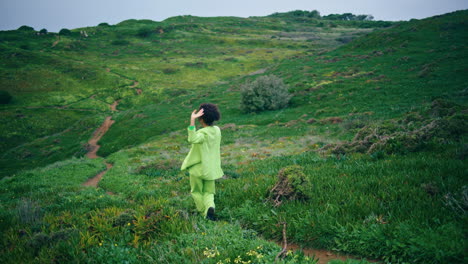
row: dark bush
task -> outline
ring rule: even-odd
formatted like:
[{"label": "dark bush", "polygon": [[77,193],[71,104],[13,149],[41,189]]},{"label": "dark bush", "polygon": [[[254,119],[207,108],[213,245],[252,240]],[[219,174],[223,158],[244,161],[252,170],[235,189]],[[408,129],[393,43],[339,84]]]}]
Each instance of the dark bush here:
[{"label": "dark bush", "polygon": [[130,44],[131,43],[127,40],[115,40],[111,42],[112,45],[123,46]]},{"label": "dark bush", "polygon": [[353,37],[351,36],[341,36],[343,37],[336,38],[336,41],[340,42],[344,44],[351,42],[353,39]]},{"label": "dark bush", "polygon": [[73,33],[68,29],[64,28],[59,31],[59,35],[68,36],[69,36]]},{"label": "dark bush", "polygon": [[206,67],[206,63],[200,62],[190,62],[183,64],[188,67],[201,68],[202,68]]},{"label": "dark bush", "polygon": [[44,35],[48,33],[47,29],[44,28],[39,31],[40,34],[44,34]]},{"label": "dark bush", "polygon": [[172,67],[168,67],[163,69],[162,68],[163,73],[168,74],[173,74],[179,71],[179,69],[177,68]]},{"label": "dark bush", "polygon": [[21,49],[25,50],[29,50],[32,48],[27,44],[23,44],[19,46]]},{"label": "dark bush", "polygon": [[241,104],[240,108],[245,112],[257,112],[265,110],[274,110],[283,108],[287,106],[291,97],[288,91],[288,87],[283,83],[282,79],[270,74],[269,76],[261,76],[252,82],[248,82],[241,86]]},{"label": "dark bush", "polygon": [[16,30],[25,31],[34,31],[34,28],[29,26],[24,25],[20,27]]},{"label": "dark bush", "polygon": [[139,37],[144,38],[148,37],[155,32],[153,28],[140,28],[137,32],[136,36],[137,35]]},{"label": "dark bush", "polygon": [[50,238],[47,234],[40,232],[42,233],[36,233],[27,243],[27,245],[34,254],[37,254],[40,250],[43,247],[47,247],[49,246],[51,242]]},{"label": "dark bush", "polygon": [[97,25],[100,27],[109,27],[110,25],[108,23],[104,22]]}]

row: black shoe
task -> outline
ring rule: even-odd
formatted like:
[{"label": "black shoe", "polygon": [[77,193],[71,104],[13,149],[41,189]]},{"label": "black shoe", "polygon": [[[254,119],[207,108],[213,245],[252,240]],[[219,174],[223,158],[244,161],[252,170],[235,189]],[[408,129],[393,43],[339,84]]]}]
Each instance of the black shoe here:
[{"label": "black shoe", "polygon": [[210,207],[207,212],[206,220],[207,219],[212,221],[216,221],[215,212],[214,208],[212,207]]}]

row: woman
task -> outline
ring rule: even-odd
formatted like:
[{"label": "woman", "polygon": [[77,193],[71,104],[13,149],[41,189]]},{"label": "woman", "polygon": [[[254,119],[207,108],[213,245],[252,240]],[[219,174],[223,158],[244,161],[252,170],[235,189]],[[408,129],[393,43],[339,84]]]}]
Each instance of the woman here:
[{"label": "woman", "polygon": [[[206,103],[199,106],[199,111],[195,110],[191,113],[190,125],[188,128],[188,142],[192,144],[191,148],[181,167],[181,170],[188,170],[190,175],[191,194],[194,200],[197,210],[205,217],[211,220],[215,220],[215,205],[214,201],[215,187],[215,180],[223,177],[223,172],[221,168],[220,153],[221,132],[219,127],[213,125],[214,121],[220,120],[220,113],[216,105]],[[198,119],[202,127],[197,131],[195,127],[195,119]]]}]

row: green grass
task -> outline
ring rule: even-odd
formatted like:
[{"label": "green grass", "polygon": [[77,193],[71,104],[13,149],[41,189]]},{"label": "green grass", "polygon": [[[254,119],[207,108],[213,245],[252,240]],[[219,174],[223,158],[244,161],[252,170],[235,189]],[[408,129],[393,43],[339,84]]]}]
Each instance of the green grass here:
[{"label": "green grass", "polygon": [[[368,263],[358,258],[377,259],[387,263],[466,263],[466,128],[453,126],[466,123],[466,32],[467,10],[436,17],[399,23],[376,21],[336,21],[281,15],[245,18],[228,17],[208,18],[181,16],[158,22],[146,20],[127,20],[115,25],[74,29],[72,36],[59,36],[52,34],[38,36],[26,31],[0,31],[0,87],[14,96],[12,103],[0,106],[1,128],[0,220],[1,224],[0,259],[1,263],[42,262],[131,263],[232,263],[236,260],[257,263],[272,263],[281,248],[272,242],[282,240],[282,222],[287,222],[287,240],[303,247],[320,248],[355,254],[357,259],[334,263]],[[222,111],[222,162],[226,177],[217,183],[216,203],[219,222],[207,222],[195,213],[187,175],[178,169],[190,146],[185,142],[189,113],[203,102],[217,103]],[[432,121],[448,122],[446,133],[431,134],[415,149],[403,151],[411,138],[395,139],[387,152],[330,154],[323,147],[350,141],[364,128],[384,131],[405,125],[398,132],[410,135]],[[240,111],[240,85],[259,76],[249,74],[260,69],[283,78],[293,95],[289,108],[246,115]],[[311,182],[306,201],[286,201],[277,208],[267,198],[281,168],[299,164]],[[99,159],[84,158],[87,140],[109,114],[115,122],[100,142]],[[105,168],[104,161],[114,164],[95,189],[80,185]],[[296,251],[285,258],[284,263],[316,263]],[[111,112],[108,105],[119,99],[118,112]],[[78,35],[79,30],[87,30],[88,39]],[[439,109],[433,102],[448,103]]]}]

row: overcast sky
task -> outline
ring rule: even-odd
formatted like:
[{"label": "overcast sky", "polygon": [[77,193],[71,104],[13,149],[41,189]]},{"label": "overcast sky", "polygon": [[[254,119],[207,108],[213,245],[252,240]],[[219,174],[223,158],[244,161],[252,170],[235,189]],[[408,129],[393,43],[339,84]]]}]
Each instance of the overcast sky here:
[{"label": "overcast sky", "polygon": [[80,27],[95,26],[103,21],[112,25],[127,19],[148,19],[160,21],[172,16],[183,15],[206,16],[236,16],[240,17],[263,16],[276,12],[282,12],[294,10],[317,10],[323,15],[337,13],[372,14],[376,20],[408,20],[412,18],[419,19],[463,9],[468,9],[468,0],[225,0],[90,0],[0,0],[0,30],[16,29],[23,25],[29,25],[38,30],[45,28],[50,31],[57,32],[62,28],[67,28],[71,29]]}]

